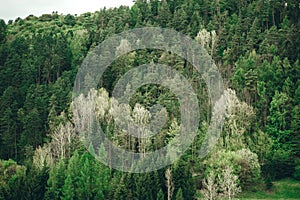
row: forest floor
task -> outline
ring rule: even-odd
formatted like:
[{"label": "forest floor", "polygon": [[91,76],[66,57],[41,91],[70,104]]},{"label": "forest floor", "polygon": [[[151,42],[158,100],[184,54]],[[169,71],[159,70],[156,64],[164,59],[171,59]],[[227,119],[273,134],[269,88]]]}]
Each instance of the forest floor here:
[{"label": "forest floor", "polygon": [[300,200],[300,181],[298,181],[291,179],[284,179],[286,180],[282,180],[273,182],[273,185],[270,191],[266,191],[264,186],[262,186],[256,191],[248,191],[242,192],[242,193],[239,198],[239,199],[243,200],[252,199],[264,199],[268,200],[279,199],[287,200],[288,199],[298,199]]}]

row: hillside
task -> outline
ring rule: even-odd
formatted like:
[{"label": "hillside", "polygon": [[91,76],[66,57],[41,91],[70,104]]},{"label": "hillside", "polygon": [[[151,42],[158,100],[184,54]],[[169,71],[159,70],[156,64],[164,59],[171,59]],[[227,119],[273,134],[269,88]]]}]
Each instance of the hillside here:
[{"label": "hillside", "polygon": [[[254,0],[247,1],[240,0],[137,0],[131,8],[123,6],[80,15],[60,14],[55,12],[37,17],[32,15],[7,22],[0,20],[0,199],[174,199],[263,198],[300,198],[295,191],[299,188],[300,172],[300,5],[297,0],[276,1]],[[211,86],[193,64],[201,58],[187,56],[194,43],[198,45],[210,63],[208,72],[210,80],[223,79],[212,90],[223,89],[215,106],[211,94]],[[210,132],[214,119],[220,119],[224,112],[220,134],[207,141],[206,136]],[[114,59],[99,78],[97,69],[85,72],[85,65],[97,66],[113,57]],[[114,98],[114,88],[118,87],[125,94],[131,94],[124,105]],[[157,45],[163,44],[165,48],[157,49],[142,47],[144,41],[135,38],[144,36]],[[111,143],[106,143],[104,138],[109,139],[116,147],[139,156],[123,157],[122,151],[113,151]],[[157,151],[170,144],[172,148],[156,157],[147,157],[147,153]],[[149,29],[140,36],[133,29],[146,27],[166,28],[159,32]],[[186,45],[172,32],[176,31],[194,41]],[[149,79],[143,79],[147,84],[139,84],[138,79],[149,72]],[[110,41],[111,49],[100,48],[104,41]],[[210,145],[211,149],[202,157],[201,149]],[[180,75],[175,75],[161,66],[169,66]],[[154,67],[145,73],[140,66],[147,65]],[[113,40],[109,38],[117,38],[125,31],[130,32],[123,38]],[[99,132],[97,126],[101,126],[104,135],[92,135]],[[137,78],[130,84],[125,81],[128,77]],[[173,53],[182,47],[182,56]],[[183,104],[197,98],[196,104]],[[194,126],[196,130],[194,137],[189,138]],[[180,85],[183,79],[190,85]],[[282,195],[271,191],[284,191]],[[138,157],[138,163],[131,164]],[[288,184],[295,184],[290,190]],[[142,138],[143,134],[153,134]],[[129,173],[144,171],[148,173]],[[159,81],[151,76],[160,77]],[[131,132],[138,134],[132,137]],[[92,60],[94,55],[98,60]],[[96,158],[105,162],[100,163]]]}]

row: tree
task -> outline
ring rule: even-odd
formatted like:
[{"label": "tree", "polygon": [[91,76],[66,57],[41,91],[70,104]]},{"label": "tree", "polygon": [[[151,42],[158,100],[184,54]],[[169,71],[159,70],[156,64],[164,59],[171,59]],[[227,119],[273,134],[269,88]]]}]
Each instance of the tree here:
[{"label": "tree", "polygon": [[5,147],[2,152],[2,157],[7,158],[12,157],[15,151],[14,150],[14,146],[16,139],[16,127],[17,129],[16,123],[17,122],[13,121],[13,114],[10,108],[6,108],[1,118],[1,122],[2,132],[1,136],[2,142],[3,147]]},{"label": "tree", "polygon": [[0,39],[1,45],[3,43],[6,37],[6,35],[7,25],[6,25],[4,20],[2,19],[0,19]]},{"label": "tree", "polygon": [[181,188],[180,187],[176,194],[175,199],[178,200],[184,200],[183,193]]},{"label": "tree", "polygon": [[26,167],[21,165],[18,165],[15,161],[11,160],[0,160],[0,199],[21,199],[22,197],[21,191],[24,189],[24,185],[22,185],[22,181],[26,175]]},{"label": "tree", "polygon": [[[66,189],[63,189],[64,185],[66,181],[66,170],[67,166],[64,160],[61,160],[61,161],[52,167],[49,173],[49,177],[47,181],[47,190],[45,195],[45,199],[49,200],[53,199],[56,200],[60,199],[64,195],[68,195],[70,194],[66,194]],[[70,183],[67,183],[68,187],[71,187]],[[65,192],[65,194],[62,193]]]},{"label": "tree", "polygon": [[49,177],[48,168],[46,167],[40,168],[42,169],[37,168],[29,162],[29,165],[27,165],[26,174],[21,184],[23,187],[21,191],[22,198],[27,199],[44,199],[46,191],[46,184]]},{"label": "tree", "polygon": [[131,17],[131,24],[133,27],[137,27],[141,25],[142,25],[143,21],[143,13],[140,6],[138,6],[144,4],[143,0],[138,0],[138,2],[133,6],[132,7],[130,11]]},{"label": "tree", "polygon": [[[20,91],[17,88],[9,86],[5,90],[0,98],[0,153],[0,157],[5,159],[14,158],[16,161],[19,157],[19,152],[18,143],[20,136],[19,130],[21,125],[20,121],[18,119],[18,110],[21,103],[19,102],[21,99]],[[20,100],[18,99],[16,98],[20,98]]]},{"label": "tree", "polygon": [[38,169],[41,170],[47,167],[52,166],[53,162],[53,160],[51,160],[50,149],[46,143],[43,148],[39,146],[40,147],[37,147],[34,153],[32,161],[33,166]]},{"label": "tree", "polygon": [[[73,156],[70,159],[68,164],[67,169],[65,172],[65,175],[66,179],[64,179],[64,183],[62,188],[63,198],[65,198],[72,197],[74,192],[74,196],[79,196],[79,191],[75,189],[83,186],[79,184],[79,183],[81,175],[81,172],[80,172],[82,165],[80,162],[80,156],[78,152],[79,151],[75,151]],[[67,179],[68,175],[69,177],[68,182]]]},{"label": "tree", "polygon": [[233,170],[230,166],[226,166],[220,172],[214,171],[215,170],[211,171],[210,172],[206,179],[205,177],[202,182],[203,186],[201,190],[204,199],[209,200],[222,199],[226,198],[231,199],[233,199],[235,195],[241,192],[241,188],[239,186],[239,180],[237,175],[235,175]]},{"label": "tree", "polygon": [[183,8],[179,8],[181,9],[175,10],[173,20],[172,26],[178,31],[180,31],[184,33],[186,32],[186,28],[188,23],[187,18],[187,14]]},{"label": "tree", "polygon": [[168,168],[165,172],[166,183],[167,191],[167,199],[170,200],[172,199],[172,197],[174,190],[174,184],[172,178],[172,173],[171,173],[172,171]]},{"label": "tree", "polygon": [[219,175],[220,183],[220,190],[222,191],[222,195],[230,200],[230,199],[234,198],[235,195],[241,192],[241,190],[239,186],[238,185],[238,176],[237,176],[233,174],[233,170],[229,167],[227,167],[222,171],[222,175],[220,177]]},{"label": "tree", "polygon": [[83,30],[79,30],[72,32],[73,35],[69,45],[70,45],[70,49],[72,57],[71,62],[72,67],[76,67],[80,65],[85,57],[88,51],[89,35],[88,31],[84,29]]},{"label": "tree", "polygon": [[194,12],[191,18],[191,20],[188,26],[188,32],[191,37],[196,37],[197,34],[200,29],[202,24],[204,23],[199,14],[200,7],[197,3],[195,6],[194,4]]},{"label": "tree", "polygon": [[216,182],[216,178],[212,171],[210,172],[207,178],[203,179],[202,183],[203,187],[202,186],[201,192],[205,200],[213,200],[217,199],[218,195],[218,186]]},{"label": "tree", "polygon": [[159,183],[158,185],[158,178],[159,177],[155,176],[155,172],[150,172],[152,173],[136,174],[135,173],[134,178],[133,182],[134,186],[132,189],[132,192],[137,199],[144,199],[155,200],[158,192]]},{"label": "tree", "polygon": [[31,146],[35,149],[36,148],[43,143],[43,139],[46,135],[47,129],[48,105],[49,105],[48,99],[49,100],[47,87],[43,85],[38,85],[36,86],[32,85],[28,90],[24,104],[24,105],[18,112],[18,119],[22,122],[21,137],[19,143],[20,147],[22,148],[26,146]]},{"label": "tree", "polygon": [[[108,194],[110,189],[109,178],[110,177],[109,168],[101,164],[88,152],[84,153],[80,156],[77,150],[74,154],[69,161],[68,167],[66,171],[64,182],[62,189],[63,199],[72,199],[73,197],[77,197],[80,199],[105,199]],[[94,150],[90,149],[90,153]]]},{"label": "tree", "polygon": [[127,177],[131,176],[133,175],[129,174],[126,177],[125,173],[124,175],[120,174],[116,174],[112,182],[113,185],[117,185],[117,187],[112,190],[113,192],[113,199],[127,199],[127,197],[132,198],[133,196],[133,195],[131,191],[132,182],[130,180],[132,179]]},{"label": "tree", "polygon": [[63,193],[63,195],[62,199],[67,200],[73,200],[75,196],[74,191],[75,190],[72,184],[72,180],[70,176],[69,174],[65,180],[65,182],[62,189]]},{"label": "tree", "polygon": [[210,55],[213,56],[216,48],[217,36],[215,31],[214,30],[210,32],[205,29],[203,29],[199,31],[195,39],[196,39],[203,48],[205,48]]},{"label": "tree", "polygon": [[183,194],[184,199],[192,199],[194,196],[196,192],[195,183],[193,179],[191,171],[191,167],[188,162],[183,157],[176,162],[174,163],[172,171],[172,179],[174,183],[174,188],[175,194],[177,194],[179,189],[181,189]]},{"label": "tree", "polygon": [[293,148],[293,153],[297,156],[299,156],[300,154],[300,145],[299,143],[300,139],[299,135],[300,129],[300,103],[297,103],[295,107],[293,108],[292,113],[292,117],[291,128],[292,132],[290,141]]},{"label": "tree", "polygon": [[[224,148],[230,150],[236,150],[241,149],[246,147],[248,142],[247,141],[252,136],[248,133],[251,126],[255,116],[255,114],[252,107],[248,105],[244,102],[242,102],[238,99],[234,90],[226,89],[223,95],[225,103],[226,109],[225,114],[225,119],[224,123],[220,137],[219,142],[217,146],[222,149]],[[218,116],[222,113],[217,113]]]},{"label": "tree", "polygon": [[20,144],[21,144],[23,148],[24,146],[29,145],[35,148],[42,144],[42,140],[43,138],[42,133],[43,135],[42,121],[36,108],[35,108],[27,114],[22,120],[24,131],[22,132]]},{"label": "tree", "polygon": [[156,199],[159,200],[164,200],[165,198],[164,199],[164,194],[161,188],[157,194],[157,195]]},{"label": "tree", "polygon": [[171,17],[171,14],[169,5],[166,0],[162,0],[160,4],[158,10],[158,14],[159,12],[158,19],[159,23],[163,29],[164,28],[165,28],[169,26]]},{"label": "tree", "polygon": [[76,20],[74,16],[70,14],[66,15],[64,18],[64,22],[66,25],[73,26],[76,24]]},{"label": "tree", "polygon": [[283,93],[276,91],[274,96],[270,104],[270,114],[268,117],[267,131],[273,139],[274,141],[274,149],[278,149],[284,146],[289,142],[290,134],[291,133],[290,126],[290,113],[287,111],[292,109],[289,108],[290,104],[290,98],[284,93]]},{"label": "tree", "polygon": [[61,160],[65,158],[69,158],[72,154],[74,150],[77,146],[77,141],[78,139],[76,134],[75,133],[74,127],[70,122],[66,120],[64,114],[62,114],[63,120],[65,120],[58,125],[58,126],[53,129],[51,135],[51,141],[49,144],[49,148],[51,155],[52,162],[56,162]]},{"label": "tree", "polygon": [[256,17],[253,22],[248,35],[247,36],[247,49],[248,51],[252,51],[253,49],[257,51],[259,46],[257,45],[261,42],[260,39],[261,41],[260,35],[261,37],[261,28],[259,24],[259,19]]},{"label": "tree", "polygon": [[238,177],[240,186],[244,189],[252,186],[258,183],[260,179],[261,175],[261,168],[259,164],[257,155],[249,150],[247,149],[243,149],[236,151],[231,151],[219,150],[216,152],[212,152],[211,156],[205,161],[206,167],[205,173],[208,174],[212,171],[214,172],[214,175],[221,174],[226,167],[230,167],[233,171],[234,175]]},{"label": "tree", "polygon": [[245,99],[248,104],[251,105],[256,101],[257,97],[257,82],[258,76],[256,68],[257,65],[259,65],[259,57],[256,53],[254,49],[249,55],[247,59],[243,57],[238,60],[236,64],[236,71],[232,79],[233,84],[242,98]]},{"label": "tree", "polygon": [[[230,187],[234,187],[235,177],[239,188],[248,190],[251,185],[258,185],[261,169],[267,184],[276,178],[299,176],[300,140],[299,136],[300,126],[300,77],[300,45],[299,0],[228,0],[136,0],[135,5],[109,9],[104,8],[92,13],[86,13],[81,15],[45,14],[38,18],[31,15],[23,19],[19,18],[6,24],[4,20],[0,20],[0,158],[7,159],[11,158],[25,165],[17,164],[12,160],[0,161],[0,199],[150,199],[195,199],[194,179],[199,183],[199,176],[194,176],[196,166],[204,177],[203,190],[215,184],[217,196],[207,194],[207,199],[220,198],[234,198]],[[149,167],[153,161],[147,160],[147,153],[161,148],[167,144],[181,144],[181,137],[174,139],[178,131],[182,128],[180,110],[180,103],[173,92],[161,86],[152,84],[143,86],[133,93],[127,106],[110,97],[119,78],[132,68],[150,62],[150,68],[157,63],[173,66],[178,72],[188,78],[199,99],[200,117],[199,129],[194,143],[182,158],[168,169],[161,169],[156,173],[140,174],[122,173],[106,167],[96,162],[93,156],[98,156],[109,163],[119,159],[121,155],[114,156],[111,146],[104,145],[102,136],[89,134],[97,129],[94,122],[99,123],[103,129],[106,137],[120,148],[137,153],[142,153],[141,157]],[[198,71],[188,62],[179,56],[163,50],[139,49],[117,58],[105,72],[102,79],[98,82],[96,73],[92,71],[84,78],[84,85],[76,85],[77,91],[97,85],[106,89],[88,91],[71,102],[73,82],[79,67],[89,51],[94,49],[109,36],[144,25],[148,26],[171,27],[192,37],[213,56],[226,85],[236,90],[226,90],[215,108],[211,107],[210,94]],[[219,120],[223,122],[220,137],[213,137],[206,143],[210,147],[214,147],[200,165],[195,159],[197,150],[204,138],[209,122],[214,123]],[[135,41],[129,36],[119,43],[115,52],[97,51],[98,55],[112,53],[118,56],[131,49]],[[78,133],[86,132],[86,138],[93,138],[88,152],[80,143]],[[137,138],[127,134],[133,130],[139,136],[145,136],[147,130],[160,133],[147,138]],[[172,158],[182,151],[179,145],[173,145],[173,149],[167,153],[167,157]],[[157,103],[167,108],[156,113],[147,110]],[[164,44],[166,39],[159,33],[154,36],[157,44]],[[132,90],[131,84],[124,84],[122,89],[128,93]],[[179,79],[175,79],[167,84],[178,85]],[[120,164],[125,168],[129,161],[123,159]],[[224,174],[233,182],[229,183],[224,178]],[[215,70],[211,70],[209,75],[216,75]],[[209,180],[213,173],[214,181]],[[152,76],[161,76],[159,72]],[[186,53],[191,48],[187,45]],[[226,114],[221,117],[222,110]],[[126,125],[133,129],[126,129]]]}]

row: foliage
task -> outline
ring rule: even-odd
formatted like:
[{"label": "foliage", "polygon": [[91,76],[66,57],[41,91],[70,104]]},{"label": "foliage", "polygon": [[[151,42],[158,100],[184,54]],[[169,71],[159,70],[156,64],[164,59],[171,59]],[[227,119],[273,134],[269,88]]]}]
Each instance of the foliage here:
[{"label": "foliage", "polygon": [[203,179],[203,186],[204,186],[201,191],[202,194],[204,199],[210,200],[219,199],[230,199],[234,198],[234,196],[241,192],[241,188],[239,187],[238,176],[234,175],[231,167],[226,166],[219,174],[211,171],[207,178]]},{"label": "foliage", "polygon": [[15,161],[11,160],[0,160],[0,199],[14,199],[22,197],[15,193],[16,191],[20,191],[22,188],[22,180],[25,176],[26,172],[26,167],[18,165]]},{"label": "foliage", "polygon": [[216,182],[216,178],[212,171],[211,171],[207,177],[208,178],[203,179],[202,183],[203,187],[201,190],[201,192],[203,196],[203,198],[209,200],[213,200],[217,198],[219,194],[218,193],[218,184]]},{"label": "foliage", "polygon": [[282,180],[273,182],[273,188],[272,186],[271,191],[269,190],[264,190],[265,187],[262,185],[258,185],[258,189],[255,191],[246,191],[241,194],[238,198],[241,199],[264,199],[268,200],[279,199],[299,199],[300,195],[298,191],[299,191],[299,187],[300,185],[299,181],[297,181],[290,179],[284,179]]},{"label": "foliage", "polygon": [[293,175],[293,176],[296,180],[300,180],[300,165],[299,164],[295,166],[295,171]]},{"label": "foliage", "polygon": [[[196,191],[195,182],[201,183],[198,189],[206,189],[205,197],[212,200],[220,191],[211,189],[217,181],[222,187],[228,198],[233,193],[229,191],[227,186],[237,184],[246,192],[254,185],[260,184],[261,174],[268,184],[277,179],[292,177],[299,179],[299,168],[300,142],[299,134],[300,128],[300,45],[299,2],[295,0],[288,0],[284,2],[257,0],[250,1],[166,0],[137,0],[132,7],[122,6],[79,15],[44,14],[39,17],[31,15],[23,19],[10,20],[7,24],[0,19],[0,159],[6,159],[0,161],[0,199],[77,199],[194,199]],[[171,142],[181,127],[179,104],[173,92],[159,85],[145,85],[135,91],[128,105],[122,105],[111,97],[112,91],[117,82],[128,70],[145,63],[159,63],[171,66],[185,76],[192,85],[199,99],[200,117],[199,130],[194,142],[182,158],[166,169],[141,175],[117,172],[98,163],[84,148],[78,139],[77,130],[83,127],[74,127],[75,122],[81,121],[83,125],[93,123],[87,118],[93,111],[92,106],[97,105],[96,114],[107,137],[120,147],[135,152],[146,153],[160,148]],[[144,26],[159,26],[165,28],[172,28],[193,38],[208,51],[214,60],[228,88],[222,97],[226,104],[225,116],[220,139],[213,138],[218,143],[209,156],[201,159],[197,157],[199,148],[203,141],[212,116],[221,113],[219,109],[223,105],[213,109],[204,81],[192,65],[181,58],[168,52],[152,50],[137,50],[120,57],[109,67],[98,84],[99,88],[90,91],[88,96],[79,96],[76,102],[71,100],[73,84],[78,69],[87,54],[109,36],[130,29]],[[125,118],[131,116],[135,123],[146,126],[153,117],[148,110],[155,104],[163,105],[166,109],[160,111],[159,116],[168,113],[165,121],[159,117],[160,133],[150,138],[136,138],[127,135],[126,131],[118,129],[117,123],[124,123]],[[285,195],[273,194],[274,198],[297,197],[297,193],[287,194],[284,184],[289,185],[289,181],[276,182],[272,188],[283,189]],[[117,48],[117,55],[131,48],[131,44],[124,38]],[[107,146],[101,145],[101,150],[93,149],[107,159],[111,159]],[[217,180],[226,174],[234,182],[228,183]],[[85,87],[93,83],[90,75],[83,77],[86,81]],[[74,106],[78,106],[80,113],[73,113]],[[131,89],[130,84],[124,86],[128,93]],[[158,41],[162,42],[166,39],[158,35]],[[87,97],[96,101],[85,101]],[[268,196],[264,194],[256,194],[260,197]]]},{"label": "foliage", "polygon": [[249,150],[247,149],[243,149],[236,151],[226,151],[224,150],[213,153],[210,158],[206,162],[206,175],[212,172],[215,174],[221,174],[222,170],[228,167],[232,168],[233,174],[238,176],[240,184],[243,189],[251,186],[257,184],[260,179],[261,175],[260,164],[259,166],[257,155]]}]

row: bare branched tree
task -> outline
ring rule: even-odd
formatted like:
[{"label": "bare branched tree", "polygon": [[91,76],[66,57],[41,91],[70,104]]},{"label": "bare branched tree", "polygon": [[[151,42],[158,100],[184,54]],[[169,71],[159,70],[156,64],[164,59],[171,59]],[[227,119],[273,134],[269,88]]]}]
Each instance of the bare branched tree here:
[{"label": "bare branched tree", "polygon": [[205,29],[203,29],[199,31],[195,39],[199,42],[201,46],[202,46],[209,52],[212,57],[214,52],[215,51],[217,38],[216,32],[214,30],[210,32]]},{"label": "bare branched tree", "polygon": [[203,187],[201,191],[202,194],[204,199],[209,200],[213,200],[217,199],[218,195],[217,191],[218,187],[218,184],[217,184],[215,175],[211,172],[210,172],[209,176],[205,179],[202,181]]},{"label": "bare branched tree", "polygon": [[174,182],[173,184],[171,169],[168,168],[165,173],[166,182],[167,190],[167,199],[170,200],[171,200],[173,195],[174,189]]},{"label": "bare branched tree", "polygon": [[238,185],[238,176],[233,174],[233,172],[232,168],[228,167],[226,167],[222,172],[222,176],[223,177],[219,176],[220,184],[220,190],[223,192],[220,194],[226,198],[227,198],[230,200],[237,194],[241,192],[241,188]]}]

